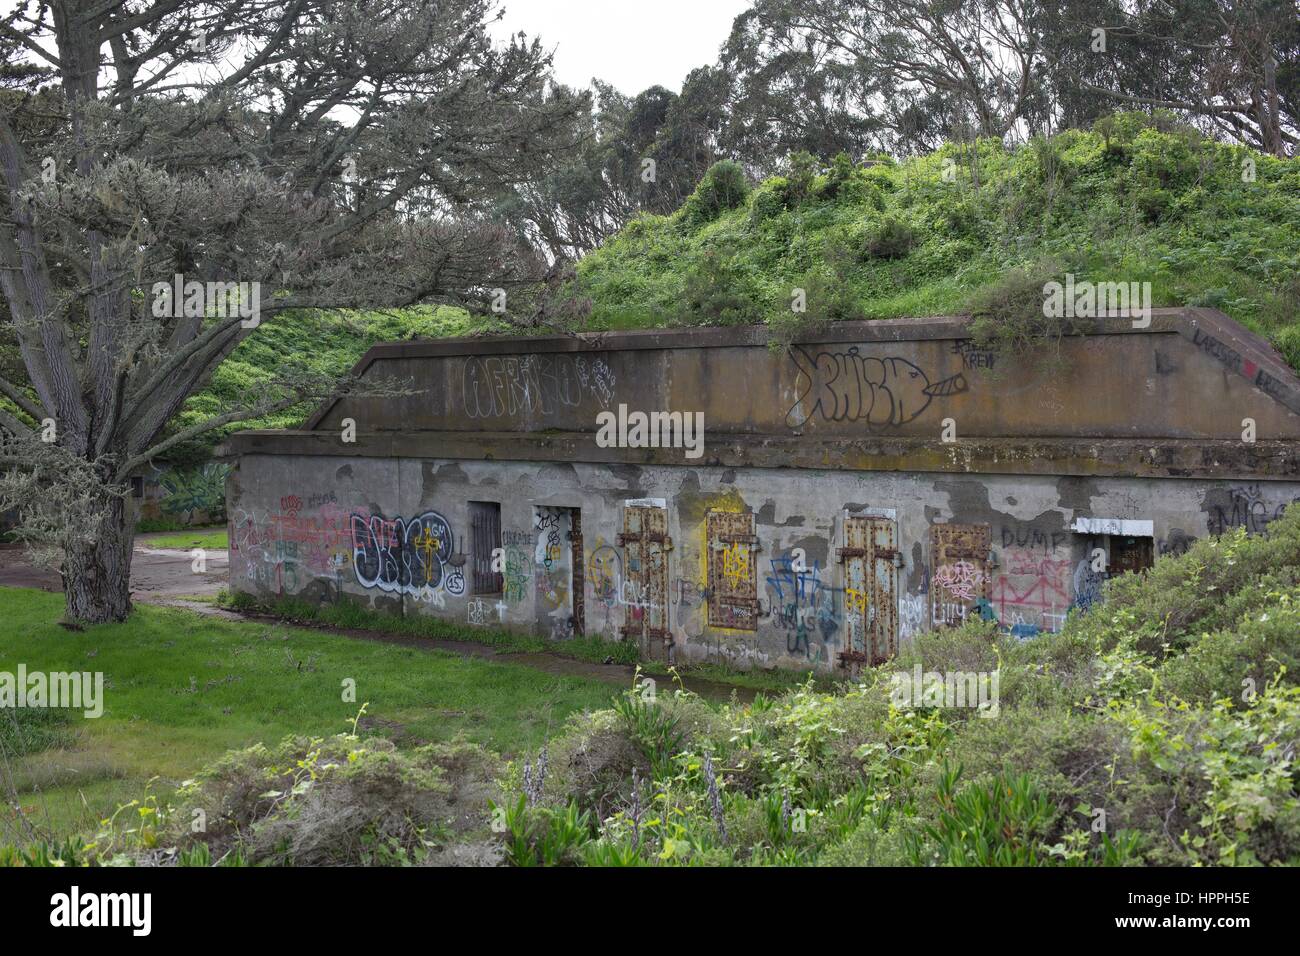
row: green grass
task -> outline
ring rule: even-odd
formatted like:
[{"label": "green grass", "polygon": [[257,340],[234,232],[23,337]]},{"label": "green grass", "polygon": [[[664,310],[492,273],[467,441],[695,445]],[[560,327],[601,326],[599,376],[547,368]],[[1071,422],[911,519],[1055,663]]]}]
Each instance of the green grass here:
[{"label": "green grass", "polygon": [[[751,691],[778,693],[807,683],[813,673],[775,669],[736,671],[722,665],[706,663],[671,665],[661,661],[640,660],[636,644],[627,641],[611,642],[594,635],[557,641],[501,629],[477,628],[467,629],[435,617],[420,614],[406,617],[363,607],[355,603],[319,604],[289,598],[263,601],[241,592],[224,592],[208,600],[228,609],[274,616],[286,622],[362,630],[379,634],[402,635],[485,644],[505,653],[541,653],[588,662],[639,665],[642,671],[668,686],[679,676],[691,686],[716,697],[730,687]],[[813,685],[828,690],[837,680],[816,677]],[[718,685],[705,692],[707,684]]]},{"label": "green grass", "polygon": [[[585,677],[552,675],[524,666],[351,638],[289,626],[219,620],[171,609],[139,605],[128,622],[71,632],[56,624],[63,611],[61,596],[32,590],[0,588],[6,623],[0,634],[0,671],[14,672],[21,661],[29,671],[102,671],[105,676],[105,711],[99,720],[74,712],[63,722],[40,728],[46,747],[10,760],[28,816],[59,834],[87,829],[122,802],[141,796],[149,779],[158,777],[157,790],[165,793],[223,752],[261,742],[272,744],[290,734],[324,735],[346,731],[364,702],[371,733],[393,736],[402,745],[464,737],[509,755],[539,744],[573,712],[607,706],[614,692],[609,683]],[[356,681],[356,703],[343,700],[343,681]]]},{"label": "green grass", "polygon": [[292,623],[302,623],[388,634],[472,642],[491,646],[500,651],[518,653],[550,653],[557,656],[598,663],[633,664],[637,662],[637,647],[631,642],[610,642],[596,636],[579,637],[557,642],[533,635],[492,628],[465,628],[429,615],[400,616],[392,613],[372,610],[348,601],[335,604],[320,604],[288,598],[264,601],[241,592],[227,592],[215,603],[233,610],[267,614]]},{"label": "green grass", "polygon": [[207,528],[198,528],[179,531],[138,535],[135,544],[149,548],[189,550],[197,548],[208,550],[228,550],[228,531],[225,525],[217,527]]}]

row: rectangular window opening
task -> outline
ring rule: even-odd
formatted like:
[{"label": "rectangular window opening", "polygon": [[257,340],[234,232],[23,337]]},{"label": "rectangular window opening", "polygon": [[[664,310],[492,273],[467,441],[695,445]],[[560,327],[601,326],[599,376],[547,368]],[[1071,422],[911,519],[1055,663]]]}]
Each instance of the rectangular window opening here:
[{"label": "rectangular window opening", "polygon": [[493,570],[494,556],[503,555],[501,527],[501,504],[494,502],[484,502],[470,501],[469,505],[471,532],[472,578],[472,593],[478,595],[494,595],[504,593],[504,575],[500,570]]}]

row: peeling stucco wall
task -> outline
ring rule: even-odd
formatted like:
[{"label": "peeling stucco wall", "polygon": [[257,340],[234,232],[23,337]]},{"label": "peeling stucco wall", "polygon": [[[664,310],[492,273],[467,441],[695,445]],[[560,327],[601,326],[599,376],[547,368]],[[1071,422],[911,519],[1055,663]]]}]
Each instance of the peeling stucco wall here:
[{"label": "peeling stucco wall", "polygon": [[[261,595],[294,595],[327,602],[344,597],[404,614],[436,614],[472,627],[511,627],[563,639],[572,635],[573,577],[566,547],[547,549],[568,539],[562,509],[580,509],[582,537],[582,601],[586,632],[613,639],[654,600],[663,600],[675,660],[712,661],[739,667],[834,668],[849,643],[855,610],[838,555],[847,515],[869,512],[895,521],[900,562],[897,575],[898,637],[904,642],[929,625],[934,590],[968,585],[953,574],[935,581],[929,534],[934,523],[988,524],[995,562],[986,569],[989,606],[1000,622],[1023,633],[1058,629],[1072,608],[1093,601],[1101,577],[1090,572],[1089,556],[1099,539],[1072,530],[1078,517],[1151,521],[1155,554],[1180,553],[1194,540],[1236,526],[1257,532],[1300,495],[1300,483],[1024,476],[807,472],[771,469],[427,460],[333,459],[247,455],[232,474],[229,492],[232,585]],[[753,555],[758,604],[756,631],[708,626],[710,586],[705,520],[711,509],[752,514],[758,546]],[[628,589],[625,549],[619,546],[626,502],[663,499],[671,541],[663,596]],[[499,595],[472,595],[465,569],[469,501],[500,502],[505,588]]]}]

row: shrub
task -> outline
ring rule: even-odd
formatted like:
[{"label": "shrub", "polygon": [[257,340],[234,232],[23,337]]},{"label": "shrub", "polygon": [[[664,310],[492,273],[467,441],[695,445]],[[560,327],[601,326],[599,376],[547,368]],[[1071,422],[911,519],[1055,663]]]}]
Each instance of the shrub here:
[{"label": "shrub", "polygon": [[814,188],[820,166],[819,160],[805,151],[799,151],[790,155],[787,162],[786,182],[784,200],[787,208],[795,209],[809,201],[814,195]]},{"label": "shrub", "polygon": [[916,244],[916,236],[910,226],[895,218],[887,218],[872,232],[865,246],[865,255],[877,259],[900,259],[906,256]]},{"label": "shrub", "polygon": [[[261,745],[231,753],[178,790],[178,804],[165,815],[168,826],[164,833],[183,847],[198,841],[206,844],[214,857],[236,847],[252,862],[282,865],[349,865],[383,862],[417,862],[440,843],[483,826],[496,760],[471,743],[429,746],[398,752],[390,741],[344,735],[322,739],[288,738],[272,750]],[[196,811],[201,811],[206,829],[198,835],[189,833]]]},{"label": "shrub", "polygon": [[707,249],[687,272],[678,311],[679,320],[687,324],[717,324],[726,325],[756,323],[762,319],[761,293],[753,276],[740,265],[734,253],[714,247]]},{"label": "shrub", "polygon": [[722,160],[713,164],[707,171],[683,207],[683,219],[694,227],[698,227],[714,220],[723,212],[743,206],[749,196],[750,188],[743,166],[731,160]]},{"label": "shrub", "polygon": [[1044,316],[1045,286],[1052,281],[1057,281],[1064,271],[1056,263],[1048,261],[1034,266],[1014,269],[970,298],[967,305],[972,317],[971,329],[973,341],[980,347],[991,350],[1003,357],[1033,355],[1049,369],[1062,363],[1061,343],[1065,336],[1081,332],[1086,324],[1077,318]]},{"label": "shrub", "polygon": [[1028,775],[1001,775],[984,784],[967,786],[959,792],[955,788],[962,769],[952,770],[946,767],[940,775],[934,796],[939,808],[937,822],[924,828],[928,844],[918,839],[913,842],[916,864],[928,863],[927,856],[942,865],[969,866],[1034,866],[1040,862],[1041,842],[1055,819],[1057,810]]},{"label": "shrub", "polygon": [[786,204],[789,187],[789,182],[785,177],[777,176],[765,181],[753,191],[750,204],[750,222],[757,226],[780,215],[788,209]]}]

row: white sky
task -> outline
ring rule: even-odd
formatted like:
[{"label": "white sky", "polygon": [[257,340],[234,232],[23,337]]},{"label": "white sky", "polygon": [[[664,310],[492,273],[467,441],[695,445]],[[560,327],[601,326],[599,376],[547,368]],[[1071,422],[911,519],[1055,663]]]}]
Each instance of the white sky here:
[{"label": "white sky", "polygon": [[587,87],[593,77],[611,83],[624,94],[633,95],[656,83],[678,93],[689,70],[716,62],[719,48],[727,38],[734,18],[749,6],[748,0],[501,0],[506,12],[502,21],[493,27],[493,36],[504,36],[523,30],[530,38],[539,36],[545,48],[554,52],[554,71],[558,81],[570,86]]}]

